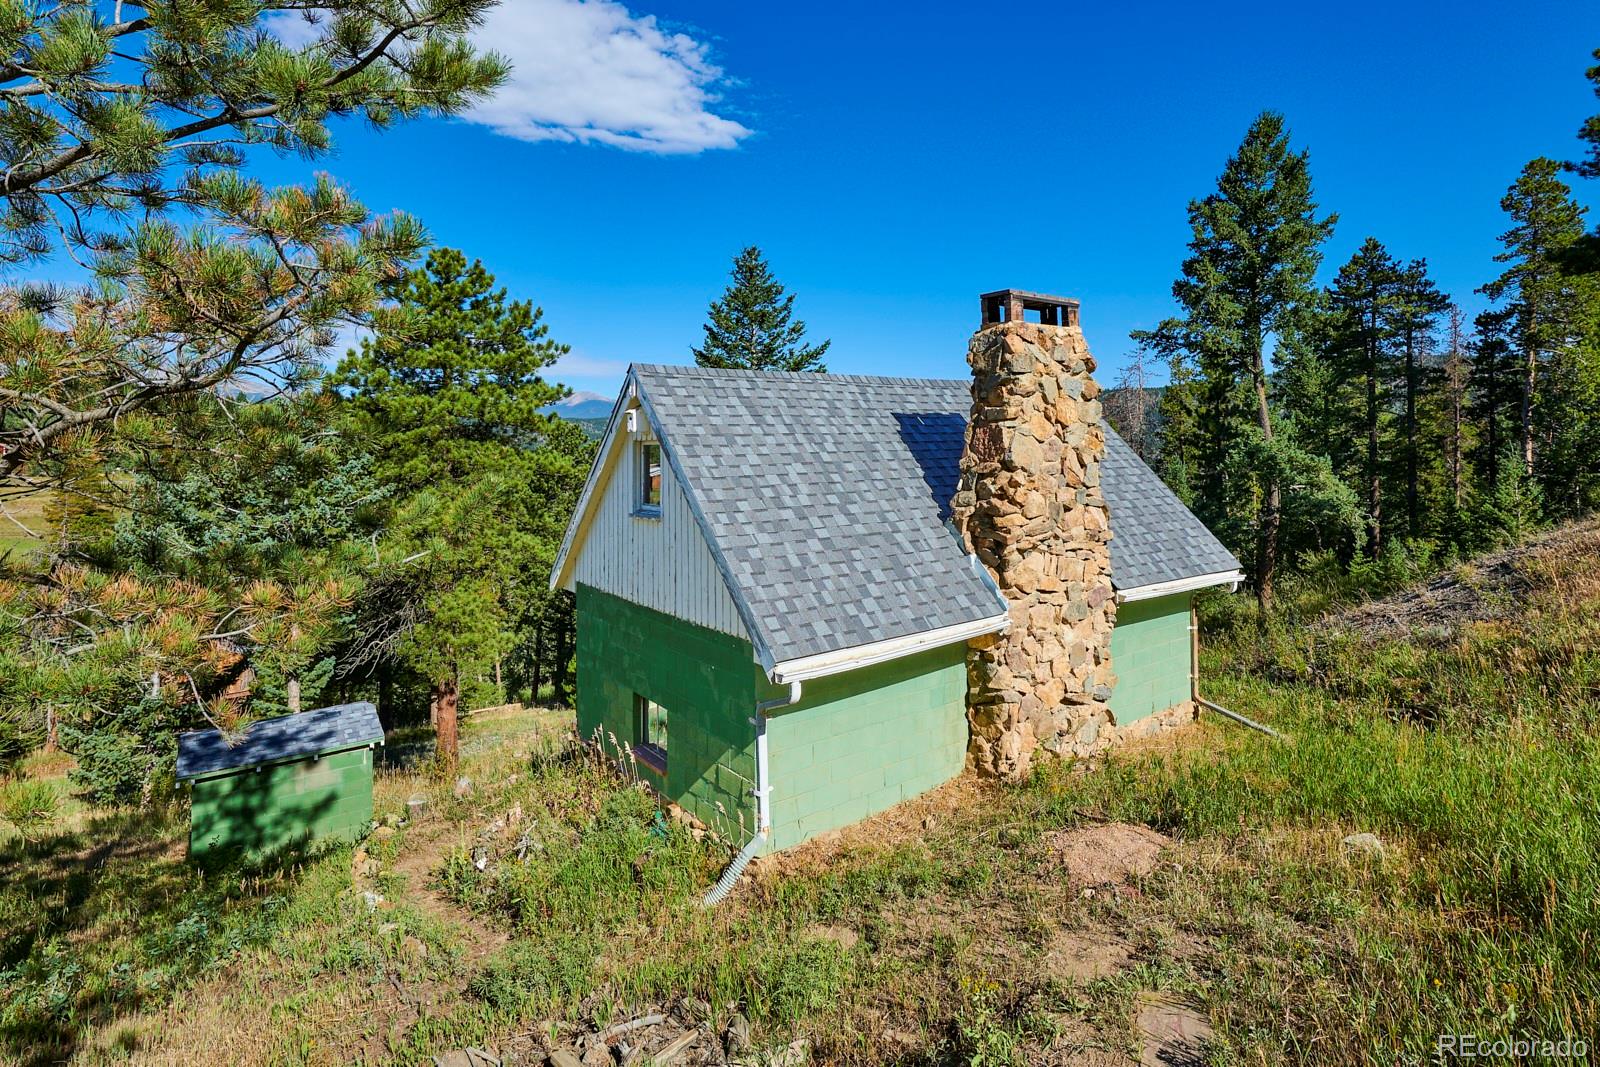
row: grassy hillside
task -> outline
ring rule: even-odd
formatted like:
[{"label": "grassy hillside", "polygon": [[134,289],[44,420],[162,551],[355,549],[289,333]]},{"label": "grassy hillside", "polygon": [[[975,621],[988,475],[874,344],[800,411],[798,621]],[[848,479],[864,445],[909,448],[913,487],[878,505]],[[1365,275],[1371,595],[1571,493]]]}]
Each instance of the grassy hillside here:
[{"label": "grassy hillside", "polygon": [[[1115,754],[1090,771],[1051,765],[1016,787],[964,779],[863,825],[779,857],[713,912],[697,905],[727,854],[657,815],[647,795],[568,751],[566,717],[539,711],[468,721],[464,769],[473,786],[464,798],[406,765],[427,739],[390,739],[396,766],[379,780],[380,828],[368,842],[277,871],[202,877],[183,862],[181,808],[135,817],[75,809],[31,842],[0,838],[0,1061],[69,1062],[405,1063],[471,1044],[532,1064],[556,1047],[581,1052],[612,1026],[646,1015],[660,1019],[611,1037],[647,1055],[678,1047],[682,1063],[721,1062],[748,1027],[753,1048],[850,1064],[1121,1064],[1182,1061],[1187,1033],[1209,1063],[1429,1064],[1440,1033],[1600,1038],[1600,577],[1593,566],[1600,526],[1587,526],[1316,625],[1260,631],[1234,599],[1209,606],[1204,668],[1209,697],[1284,731],[1284,743],[1216,719]],[[1449,614],[1407,606],[1444,600],[1467,605]],[[60,761],[34,772],[56,782]]]},{"label": "grassy hillside", "polygon": [[47,524],[43,515],[48,501],[48,495],[41,493],[12,499],[5,502],[3,511],[0,515],[0,555],[11,549],[21,550],[35,546],[46,536]]}]

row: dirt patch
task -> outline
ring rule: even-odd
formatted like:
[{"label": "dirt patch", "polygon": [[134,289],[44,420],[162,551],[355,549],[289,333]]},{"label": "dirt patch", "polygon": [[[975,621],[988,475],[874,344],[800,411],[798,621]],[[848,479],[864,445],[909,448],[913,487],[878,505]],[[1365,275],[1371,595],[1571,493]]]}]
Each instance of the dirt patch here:
[{"label": "dirt patch", "polygon": [[1120,885],[1153,871],[1161,852],[1171,843],[1167,837],[1147,827],[1125,823],[1106,823],[1059,831],[1046,835],[1044,843],[1070,884],[1079,889]]},{"label": "dirt patch", "polygon": [[1052,938],[1041,961],[1041,969],[1048,976],[1075,981],[1085,981],[1114,974],[1123,969],[1132,955],[1132,947],[1126,942],[1105,932],[1088,930],[1062,930]]},{"label": "dirt patch", "polygon": [[1143,994],[1136,1020],[1141,1039],[1140,1067],[1201,1067],[1206,1061],[1206,1049],[1214,1034],[1205,1015],[1194,1007],[1157,994]]},{"label": "dirt patch", "polygon": [[832,925],[813,925],[806,928],[805,935],[812,940],[829,941],[839,945],[843,949],[847,951],[855,946],[860,940],[859,936],[854,930],[847,927]]},{"label": "dirt patch", "polygon": [[1592,561],[1600,551],[1600,519],[1589,519],[1538,534],[1522,544],[1491,553],[1451,569],[1426,582],[1390,596],[1336,613],[1319,624],[1321,628],[1351,632],[1370,642],[1430,631],[1446,637],[1466,625],[1491,623],[1515,617],[1526,611],[1526,598],[1539,591],[1575,582],[1596,583]]}]

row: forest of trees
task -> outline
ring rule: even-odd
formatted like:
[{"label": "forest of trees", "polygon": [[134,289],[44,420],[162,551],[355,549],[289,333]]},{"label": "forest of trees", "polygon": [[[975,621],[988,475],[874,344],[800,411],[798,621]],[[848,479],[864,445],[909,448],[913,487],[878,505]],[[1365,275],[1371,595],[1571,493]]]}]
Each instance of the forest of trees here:
[{"label": "forest of trees", "polygon": [[[1540,157],[1525,164],[1500,201],[1508,222],[1496,260],[1503,269],[1476,291],[1484,308],[1469,321],[1460,299],[1439,289],[1424,258],[1399,255],[1370,235],[1324,286],[1316,281],[1337,217],[1321,210],[1313,190],[1309,153],[1294,146],[1283,116],[1268,112],[1255,120],[1219,178],[1216,191],[1189,204],[1192,239],[1173,291],[1180,313],[1132,337],[1139,346],[1107,404],[1108,415],[1176,491],[1241,557],[1261,611],[1271,613],[1280,576],[1317,568],[1393,581],[1424,572],[1444,559],[1520,538],[1532,526],[1585,514],[1600,500],[1600,255],[1566,175],[1600,178],[1600,115],[1578,132],[1588,155],[1568,163]],[[1147,383],[1152,360],[1166,361],[1171,376],[1158,395]],[[1600,64],[1587,71],[1600,97]]]}]

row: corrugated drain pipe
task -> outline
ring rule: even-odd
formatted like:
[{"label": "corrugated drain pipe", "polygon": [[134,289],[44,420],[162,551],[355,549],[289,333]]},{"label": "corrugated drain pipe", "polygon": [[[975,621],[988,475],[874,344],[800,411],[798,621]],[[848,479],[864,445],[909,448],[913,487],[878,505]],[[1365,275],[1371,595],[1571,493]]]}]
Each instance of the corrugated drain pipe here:
[{"label": "corrugated drain pipe", "polygon": [[1197,707],[1203,707],[1232,721],[1258,731],[1281,741],[1288,740],[1286,736],[1270,727],[1202,698],[1199,689],[1199,631],[1197,610],[1191,605],[1190,631],[1191,635],[1191,697]]},{"label": "corrugated drain pipe", "polygon": [[725,870],[717,882],[702,900],[703,906],[709,908],[719,904],[731,891],[746,868],[770,837],[770,785],[767,737],[767,712],[798,703],[801,698],[803,682],[790,682],[788,695],[757,703],[751,722],[756,731],[756,772],[753,793],[756,799],[757,830]]}]

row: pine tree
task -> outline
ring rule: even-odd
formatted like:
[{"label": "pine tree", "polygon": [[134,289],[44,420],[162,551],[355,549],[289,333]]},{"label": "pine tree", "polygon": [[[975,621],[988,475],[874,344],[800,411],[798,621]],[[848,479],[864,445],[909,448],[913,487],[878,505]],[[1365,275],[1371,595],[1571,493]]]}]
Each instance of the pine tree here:
[{"label": "pine tree", "polygon": [[1560,163],[1542,157],[1529,162],[1500,203],[1514,226],[1499,237],[1505,249],[1494,258],[1509,265],[1500,277],[1480,288],[1493,301],[1509,300],[1513,341],[1522,358],[1519,415],[1520,456],[1523,469],[1536,478],[1541,473],[1535,452],[1535,417],[1541,364],[1567,351],[1577,336],[1582,301],[1574,280],[1564,272],[1561,257],[1583,234],[1584,209],[1572,199],[1570,188],[1559,179]]},{"label": "pine tree", "polygon": [[1403,427],[1407,536],[1414,539],[1422,536],[1420,476],[1421,445],[1418,412],[1422,390],[1421,361],[1432,353],[1439,318],[1451,305],[1448,296],[1440,292],[1428,273],[1425,259],[1412,260],[1400,273],[1396,293],[1394,328],[1403,359]]},{"label": "pine tree", "polygon": [[1363,400],[1361,422],[1365,444],[1365,458],[1360,477],[1366,501],[1366,520],[1369,549],[1375,559],[1382,548],[1385,533],[1382,506],[1382,418],[1387,406],[1387,391],[1396,336],[1395,319],[1398,308],[1401,267],[1380,242],[1370,236],[1338,273],[1329,293],[1329,305],[1333,320],[1333,353],[1345,379],[1360,381]]},{"label": "pine tree", "polygon": [[735,260],[731,272],[732,281],[720,299],[710,304],[703,346],[691,349],[697,365],[704,367],[764,370],[825,372],[822,358],[832,341],[825,340],[817,345],[805,345],[805,322],[792,319],[795,294],[785,295],[785,287],[774,278],[759,248],[752,246],[745,248]]},{"label": "pine tree", "polygon": [[1472,373],[1465,322],[1465,314],[1459,306],[1452,303],[1446,311],[1445,358],[1441,368],[1441,391],[1445,410],[1443,451],[1449,473],[1452,515],[1458,516],[1464,500],[1465,482],[1465,459],[1469,446],[1468,425],[1469,384]]},{"label": "pine tree", "polygon": [[[378,128],[424,114],[454,114],[488,95],[508,73],[503,59],[474,52],[466,36],[495,0],[333,0],[311,8],[277,3],[0,4],[0,142],[8,164],[0,178],[0,263],[25,264],[55,255],[72,258],[95,277],[87,287],[0,284],[0,388],[7,390],[7,415],[0,436],[0,491],[47,487],[62,450],[99,448],[107,429],[169,399],[254,379],[280,384],[319,369],[339,326],[373,310],[376,286],[422,248],[422,228],[405,217],[375,219],[329,177],[302,188],[268,189],[242,173],[257,151],[316,157],[331,149],[330,120],[359,115]],[[272,34],[272,19],[300,18],[305,10],[309,41],[291,49]]]},{"label": "pine tree", "polygon": [[1476,317],[1471,366],[1471,414],[1481,427],[1475,465],[1479,474],[1480,490],[1500,485],[1502,472],[1516,450],[1514,425],[1518,393],[1518,356],[1510,337],[1511,310],[1484,311]]},{"label": "pine tree", "polygon": [[375,316],[376,334],[347,356],[329,383],[347,396],[353,430],[374,454],[378,476],[392,486],[398,501],[384,546],[384,573],[358,605],[357,624],[366,636],[365,662],[395,659],[425,677],[432,686],[440,769],[448,773],[458,758],[457,714],[460,702],[517,645],[519,627],[537,609],[564,527],[583,483],[593,448],[580,427],[542,410],[568,392],[544,376],[567,348],[548,339],[541,312],[528,301],[510,301],[482,265],[451,249],[440,249],[389,288],[394,303]]},{"label": "pine tree", "polygon": [[1159,403],[1159,395],[1149,384],[1149,353],[1140,347],[1126,356],[1126,365],[1115,386],[1103,395],[1103,411],[1106,419],[1142,460],[1153,466],[1159,463],[1156,436],[1157,419],[1151,416],[1153,403]]},{"label": "pine tree", "polygon": [[1199,421],[1198,385],[1192,363],[1183,352],[1173,352],[1169,358],[1169,380],[1160,397],[1156,452],[1158,459],[1157,469],[1163,480],[1187,507],[1195,507],[1195,491],[1190,474],[1196,466],[1198,446],[1206,437],[1200,432]]},{"label": "pine tree", "polygon": [[469,265],[461,251],[442,247],[429,253],[425,266],[412,270],[385,286],[390,303],[374,314],[374,333],[346,356],[329,380],[329,386],[348,392],[350,405],[376,459],[380,477],[409,491],[471,476],[509,447],[547,433],[554,418],[544,410],[570,392],[543,376],[570,348],[549,340],[541,310],[526,301],[508,301],[505,288],[494,288],[494,277],[477,260]]},{"label": "pine tree", "polygon": [[[1600,112],[1586,119],[1577,136],[1586,144],[1587,156],[1573,165],[1577,173],[1586,178],[1600,178]],[[1591,82],[1594,95],[1600,99],[1600,47],[1592,53],[1597,62],[1586,70],[1586,77]]]},{"label": "pine tree", "polygon": [[1317,217],[1307,153],[1292,150],[1283,116],[1267,111],[1252,123],[1237,153],[1227,161],[1216,192],[1189,205],[1190,250],[1172,290],[1183,314],[1133,338],[1170,356],[1181,352],[1192,360],[1202,381],[1202,421],[1230,462],[1210,461],[1199,482],[1202,509],[1236,517],[1244,501],[1255,500],[1253,583],[1263,614],[1270,609],[1280,554],[1279,536],[1283,520],[1283,475],[1303,460],[1292,440],[1277,440],[1268,377],[1269,346],[1299,331],[1316,300],[1314,278],[1334,217]]}]

